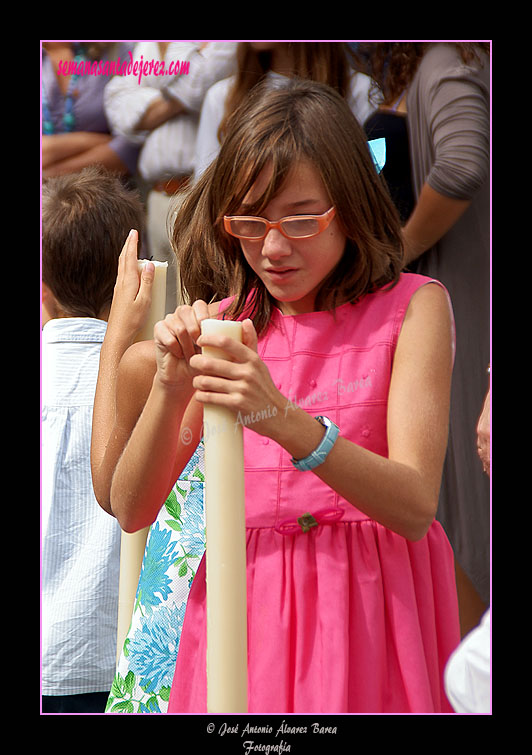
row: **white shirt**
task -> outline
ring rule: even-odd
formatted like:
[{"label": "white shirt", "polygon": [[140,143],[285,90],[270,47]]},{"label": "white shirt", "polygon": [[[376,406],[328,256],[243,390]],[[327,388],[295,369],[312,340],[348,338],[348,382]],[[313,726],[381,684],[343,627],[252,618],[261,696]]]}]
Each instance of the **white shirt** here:
[{"label": "white shirt", "polygon": [[449,701],[456,712],[464,714],[485,714],[491,712],[490,633],[490,610],[488,609],[483,616],[479,625],[467,634],[450,658],[445,669],[445,687]]},{"label": "white shirt", "polygon": [[101,345],[106,331],[106,322],[91,318],[66,318],[47,321],[42,334],[42,695],[63,695],[109,691],[114,677],[116,655],[120,538],[121,530],[116,520],[100,508],[93,494],[90,465],[90,444],[93,405]]},{"label": "white shirt", "polygon": [[[194,173],[196,180],[218,154],[220,147],[218,136],[218,129],[224,114],[225,102],[231,87],[234,82],[234,75],[212,85],[205,95],[198,130],[194,162]],[[347,98],[347,103],[361,125],[376,108],[369,100],[371,80],[367,75],[357,72],[353,72],[350,83],[350,88]],[[267,78],[273,81],[282,81],[288,78],[272,71],[268,71]]]},{"label": "white shirt", "polygon": [[[164,55],[165,70],[169,70],[171,62],[189,72],[176,75],[156,75],[153,68],[151,74],[138,76],[115,76],[105,88],[104,103],[107,118],[113,131],[123,135],[143,146],[138,160],[138,172],[149,184],[168,177],[192,173],[196,135],[200,111],[205,93],[214,82],[229,75],[235,68],[237,42],[210,42],[205,45],[195,42],[170,42]],[[151,103],[160,97],[163,88],[171,95],[182,102],[187,111],[167,121],[152,131],[138,131],[135,127]],[[134,49],[133,62],[146,63],[162,61],[157,41],[138,42]]]}]

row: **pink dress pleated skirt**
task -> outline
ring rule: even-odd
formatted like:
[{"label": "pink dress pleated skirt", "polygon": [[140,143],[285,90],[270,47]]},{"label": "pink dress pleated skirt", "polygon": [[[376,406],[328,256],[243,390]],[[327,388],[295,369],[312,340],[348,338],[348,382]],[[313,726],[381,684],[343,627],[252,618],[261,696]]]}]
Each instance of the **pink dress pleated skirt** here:
[{"label": "pink dress pleated skirt", "polygon": [[[249,713],[429,713],[452,712],[444,692],[443,673],[447,659],[459,641],[452,552],[440,525],[436,521],[423,540],[411,543],[371,520],[325,525],[300,534],[285,536],[270,528],[247,531],[248,649],[248,709]],[[191,589],[168,710],[169,713],[206,713],[206,661],[205,569],[203,560]]]},{"label": "pink dress pleated skirt", "polygon": [[[441,525],[435,520],[424,538],[412,543],[366,516],[312,473],[295,470],[285,449],[244,426],[244,449],[246,496],[248,629],[248,712],[253,713],[452,713],[444,691],[444,671],[447,660],[460,641],[453,554]],[[323,414],[339,425],[342,436],[384,457],[388,454],[386,429],[388,392],[396,343],[409,301],[419,287],[435,281],[406,273],[395,287],[368,295],[359,303],[339,306],[334,313],[319,312],[287,317],[276,310],[265,336],[259,340],[259,352],[279,390],[295,405],[315,415]],[[206,621],[205,558],[194,579],[188,600],[168,709],[168,713],[206,713]],[[318,524],[305,531],[296,520],[309,511]]]}]

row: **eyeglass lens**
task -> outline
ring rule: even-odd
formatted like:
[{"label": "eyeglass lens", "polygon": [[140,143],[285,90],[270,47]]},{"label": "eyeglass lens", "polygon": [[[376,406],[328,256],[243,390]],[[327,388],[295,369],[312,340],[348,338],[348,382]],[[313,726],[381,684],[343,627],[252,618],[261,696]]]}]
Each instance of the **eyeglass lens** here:
[{"label": "eyeglass lens", "polygon": [[[266,233],[267,225],[263,220],[257,219],[238,218],[231,220],[231,230],[234,234],[248,238],[262,238]],[[292,237],[298,237],[317,234],[319,230],[319,224],[317,220],[313,218],[293,219],[285,220],[281,225],[283,232]]]}]

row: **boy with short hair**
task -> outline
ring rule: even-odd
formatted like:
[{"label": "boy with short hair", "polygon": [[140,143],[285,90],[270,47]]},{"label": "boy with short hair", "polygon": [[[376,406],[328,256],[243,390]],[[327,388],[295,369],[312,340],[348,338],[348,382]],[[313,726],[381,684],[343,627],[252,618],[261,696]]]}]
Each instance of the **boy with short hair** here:
[{"label": "boy with short hair", "polygon": [[116,520],[100,508],[93,494],[90,464],[90,448],[92,412],[101,345],[105,334],[121,250],[130,230],[144,226],[144,211],[140,200],[119,178],[95,166],[76,173],[46,180],[42,190],[42,289],[43,311],[42,351],[42,689],[44,713],[103,712],[115,672],[119,574],[120,528]]}]

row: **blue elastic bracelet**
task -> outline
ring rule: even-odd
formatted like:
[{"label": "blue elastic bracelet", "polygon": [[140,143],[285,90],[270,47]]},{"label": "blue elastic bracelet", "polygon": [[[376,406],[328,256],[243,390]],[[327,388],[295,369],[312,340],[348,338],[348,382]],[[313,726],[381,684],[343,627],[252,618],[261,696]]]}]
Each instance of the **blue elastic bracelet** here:
[{"label": "blue elastic bracelet", "polygon": [[326,429],[325,434],[317,448],[309,455],[301,460],[291,459],[292,464],[300,471],[308,471],[322,464],[325,460],[337,439],[339,434],[339,430],[338,426],[325,416],[318,416],[314,418],[321,423]]}]

